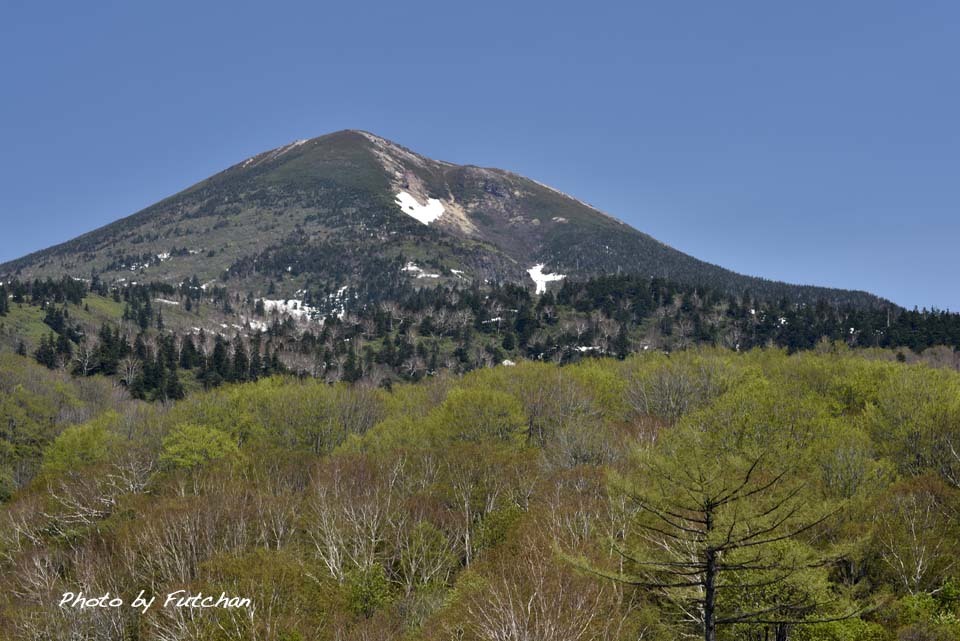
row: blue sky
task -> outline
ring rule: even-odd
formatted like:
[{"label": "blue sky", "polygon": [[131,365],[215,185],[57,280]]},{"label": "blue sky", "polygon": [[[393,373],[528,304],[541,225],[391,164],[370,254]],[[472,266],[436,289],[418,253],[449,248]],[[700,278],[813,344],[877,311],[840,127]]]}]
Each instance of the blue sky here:
[{"label": "blue sky", "polygon": [[957,248],[960,231],[960,5],[953,2],[673,2],[669,3],[441,2],[75,2],[4,0],[0,11],[0,260],[12,259],[128,215],[252,154],[298,139],[346,128],[368,129],[437,159],[511,169],[566,191],[697,257],[749,274],[790,281],[870,290],[903,305],[960,309]]}]

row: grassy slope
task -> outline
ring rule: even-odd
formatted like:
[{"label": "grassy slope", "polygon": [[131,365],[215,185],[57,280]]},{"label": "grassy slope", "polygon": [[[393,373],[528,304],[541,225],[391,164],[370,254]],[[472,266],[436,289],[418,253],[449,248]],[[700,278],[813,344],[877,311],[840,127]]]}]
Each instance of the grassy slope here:
[{"label": "grassy slope", "polygon": [[[8,315],[0,318],[0,351],[13,351],[22,338],[30,352],[37,347],[42,337],[48,334],[51,330],[43,321],[45,314],[44,310],[36,306],[11,304]],[[93,336],[104,322],[117,322],[122,318],[123,304],[95,294],[89,294],[79,306],[71,304],[66,305],[70,316],[70,324],[81,323],[88,336]]]}]

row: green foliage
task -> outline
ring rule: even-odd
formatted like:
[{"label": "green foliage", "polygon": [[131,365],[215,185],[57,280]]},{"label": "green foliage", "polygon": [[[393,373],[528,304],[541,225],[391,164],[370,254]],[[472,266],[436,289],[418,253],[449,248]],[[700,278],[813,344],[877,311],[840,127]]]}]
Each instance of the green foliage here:
[{"label": "green foliage", "polygon": [[118,421],[119,416],[111,411],[90,422],[65,429],[45,451],[40,471],[41,475],[47,478],[53,478],[107,461],[120,445],[118,436],[110,431]]},{"label": "green foliage", "polygon": [[345,587],[347,594],[347,609],[357,616],[370,617],[392,599],[392,589],[382,566],[374,565],[370,567],[353,571],[346,576]]},{"label": "green foliage", "polygon": [[514,504],[492,511],[485,516],[477,532],[477,546],[478,550],[493,548],[507,539],[511,529],[517,525],[521,519],[523,512],[519,507]]},{"label": "green foliage", "polygon": [[[174,628],[181,637],[209,641],[236,638],[345,640],[382,639],[491,641],[494,629],[516,631],[515,639],[580,638],[601,641],[672,640],[696,633],[697,585],[661,589],[670,568],[690,567],[706,548],[721,549],[717,601],[722,616],[764,612],[719,626],[717,641],[773,639],[784,632],[791,641],[956,640],[960,595],[960,491],[950,457],[960,374],[823,344],[816,352],[695,350],[634,355],[622,361],[591,359],[563,366],[531,362],[390,385],[389,389],[280,376],[199,392],[167,405],[122,400],[108,379],[48,370],[25,358],[0,356],[0,491],[9,501],[0,508],[0,579],[17,591],[0,596],[0,638],[88,638],[108,624],[118,637],[155,641]],[[90,618],[56,608],[56,596],[80,584],[93,591],[120,585],[149,586],[157,595],[180,588],[250,595],[257,613],[208,611],[183,620],[159,609],[142,617]],[[680,544],[663,533],[693,524],[706,499],[734,489],[749,475],[740,499],[711,509],[711,531]],[[609,575],[634,579],[630,585],[609,581]]]},{"label": "green foliage", "polygon": [[163,441],[163,448],[159,455],[159,461],[163,466],[173,469],[194,469],[210,462],[237,454],[239,450],[235,440],[224,430],[187,423],[183,423],[175,426]]},{"label": "green foliage", "polygon": [[867,622],[858,617],[839,621],[812,625],[797,629],[791,637],[799,641],[887,641],[889,636],[881,625],[871,622]]},{"label": "green foliage", "polygon": [[474,388],[452,390],[444,402],[430,418],[438,424],[439,430],[452,436],[457,439],[476,442],[491,440],[510,442],[520,438],[526,425],[526,421],[521,404],[514,396],[498,391]]},{"label": "green foliage", "polygon": [[0,353],[0,476],[3,480],[1,493],[8,495],[15,489],[27,484],[38,471],[46,448],[65,427],[83,421],[93,413],[105,411],[110,406],[109,385],[104,388],[94,381],[87,385],[79,385],[60,372],[51,372],[24,357]]}]

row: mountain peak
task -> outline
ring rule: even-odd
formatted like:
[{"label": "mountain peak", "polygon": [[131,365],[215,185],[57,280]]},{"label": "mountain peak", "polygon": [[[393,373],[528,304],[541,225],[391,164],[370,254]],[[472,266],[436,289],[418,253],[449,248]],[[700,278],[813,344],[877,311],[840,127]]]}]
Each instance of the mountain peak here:
[{"label": "mountain peak", "polygon": [[576,278],[625,273],[708,286],[722,292],[785,297],[803,301],[856,299],[867,306],[879,300],[867,294],[811,287],[797,287],[736,274],[682,253],[556,189],[511,172],[434,160],[367,130],[347,129],[308,139],[299,139],[253,156],[142,211],[60,245],[0,266],[0,276],[97,275],[101,280],[178,282],[193,277],[245,285],[247,292],[266,281],[286,283],[291,295],[302,289],[364,288],[371,298],[386,297],[400,283],[457,285],[467,281],[509,281],[542,290],[532,273]]}]

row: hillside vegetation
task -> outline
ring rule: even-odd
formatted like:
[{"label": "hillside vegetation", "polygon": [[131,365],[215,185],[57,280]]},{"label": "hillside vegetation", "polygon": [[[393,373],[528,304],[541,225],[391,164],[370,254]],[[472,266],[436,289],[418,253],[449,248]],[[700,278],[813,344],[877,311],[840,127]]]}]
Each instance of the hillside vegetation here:
[{"label": "hillside vegetation", "polygon": [[960,314],[923,310],[836,308],[822,301],[815,305],[722,296],[717,290],[631,276],[613,276],[566,282],[556,291],[534,296],[524,287],[471,284],[427,288],[399,287],[392,302],[357,301],[325,295],[285,301],[244,296],[219,286],[203,287],[195,277],[174,286],[162,283],[110,286],[96,278],[89,285],[76,279],[16,281],[0,286],[0,349],[30,356],[47,368],[68,371],[77,377],[110,376],[136,398],[163,402],[182,398],[192,390],[215,387],[225,382],[244,382],[285,373],[346,382],[362,380],[387,388],[399,381],[416,381],[446,371],[457,373],[526,359],[567,364],[594,357],[624,358],[631,353],[655,350],[673,351],[696,345],[725,346],[739,351],[761,346],[781,346],[791,351],[814,349],[823,342],[841,341],[848,346],[898,348],[897,357],[908,362],[919,359],[941,366],[960,368]]},{"label": "hillside vegetation", "polygon": [[[693,349],[559,365],[528,362],[382,387],[277,377],[197,393],[175,403],[115,402],[104,377],[72,378],[10,354],[0,366],[4,420],[4,461],[15,462],[22,448],[39,447],[33,466],[9,470],[33,479],[7,499],[0,514],[0,639],[203,640],[602,640],[702,638],[711,625],[718,639],[857,641],[960,639],[960,373],[896,362],[890,352],[823,345],[815,351]],[[251,609],[59,608],[62,593],[163,596],[177,590],[251,597]],[[25,438],[27,424],[43,434]]]}]

